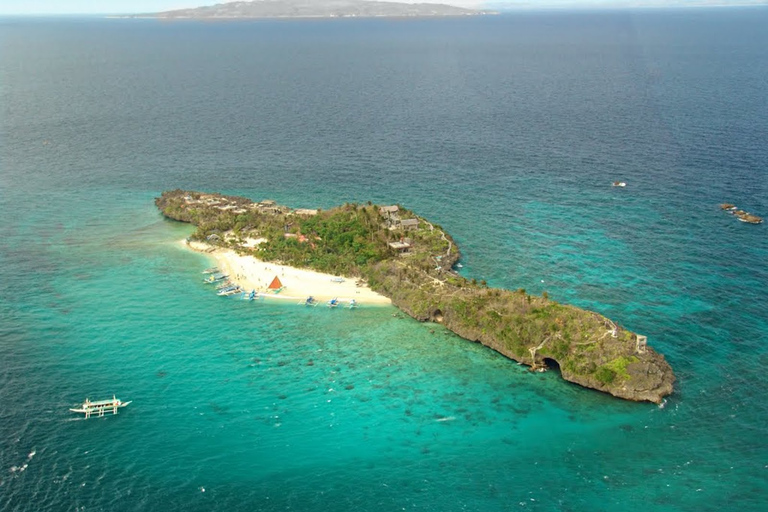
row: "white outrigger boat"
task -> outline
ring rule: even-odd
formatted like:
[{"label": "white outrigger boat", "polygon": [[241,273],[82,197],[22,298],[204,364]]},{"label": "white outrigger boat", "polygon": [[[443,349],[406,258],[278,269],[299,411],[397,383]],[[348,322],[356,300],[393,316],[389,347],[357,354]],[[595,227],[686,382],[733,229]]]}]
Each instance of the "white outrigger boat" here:
[{"label": "white outrigger boat", "polygon": [[101,417],[108,413],[117,414],[119,408],[127,407],[132,401],[122,402],[113,395],[113,399],[94,401],[90,401],[87,397],[85,400],[78,408],[70,408],[70,411],[80,413],[84,413],[86,419],[94,415]]},{"label": "white outrigger boat", "polygon": [[228,296],[236,294],[243,292],[242,288],[238,285],[232,285],[230,286],[222,289],[217,292],[217,295],[222,296]]}]

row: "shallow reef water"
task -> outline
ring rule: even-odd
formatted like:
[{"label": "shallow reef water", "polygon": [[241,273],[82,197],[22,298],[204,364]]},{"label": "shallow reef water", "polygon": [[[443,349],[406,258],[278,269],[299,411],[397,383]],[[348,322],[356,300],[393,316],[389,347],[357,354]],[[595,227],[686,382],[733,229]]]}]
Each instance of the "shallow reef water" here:
[{"label": "shallow reef water", "polygon": [[[764,90],[767,10],[755,9],[533,13],[466,19],[424,20],[269,21],[212,24],[90,19],[0,19],[0,160],[0,278],[0,510],[421,510],[654,511],[763,510],[766,492],[768,281],[766,227],[742,224],[716,207],[726,200],[763,216],[768,214],[768,127]],[[348,201],[402,204],[444,227],[460,243],[464,276],[598,311],[648,338],[676,369],[676,389],[662,406],[624,402],[562,381],[556,370],[538,374],[432,324],[421,324],[386,306],[336,310],[216,297],[200,278],[209,261],[179,245],[191,228],[161,219],[152,198],[173,187],[275,199],[293,207],[327,207]],[[134,402],[115,416],[85,420],[67,411],[73,404],[114,395]]]}]

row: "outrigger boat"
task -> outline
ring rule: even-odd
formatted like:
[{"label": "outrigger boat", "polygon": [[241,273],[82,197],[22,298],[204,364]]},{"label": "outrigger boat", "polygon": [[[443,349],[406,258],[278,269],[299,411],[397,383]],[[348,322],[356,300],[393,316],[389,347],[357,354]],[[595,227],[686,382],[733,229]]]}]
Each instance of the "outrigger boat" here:
[{"label": "outrigger boat", "polygon": [[355,299],[351,299],[348,306],[349,309],[354,309],[358,307],[358,304]]},{"label": "outrigger boat", "polygon": [[221,272],[219,271],[221,270],[217,267],[211,267],[201,272],[204,274],[213,274]]},{"label": "outrigger boat", "polygon": [[86,419],[94,415],[101,417],[108,413],[117,414],[119,408],[127,407],[132,401],[122,402],[113,395],[113,399],[94,401],[90,401],[87,397],[79,408],[70,408],[70,411],[80,413],[84,413]]},{"label": "outrigger boat", "polygon": [[217,295],[222,296],[234,295],[234,294],[242,292],[242,288],[238,285],[234,285],[229,287],[222,289],[217,292]]},{"label": "outrigger boat", "polygon": [[327,306],[331,308],[335,308],[335,307],[339,306],[340,303],[338,299],[337,298],[333,298],[327,302]]},{"label": "outrigger boat", "polygon": [[316,307],[318,303],[314,297],[312,296],[308,296],[305,300],[298,303],[298,305],[311,306]]},{"label": "outrigger boat", "polygon": [[242,299],[252,301],[256,299],[257,295],[255,289],[248,292],[243,292],[243,296]]},{"label": "outrigger boat", "polygon": [[211,274],[207,279],[206,277],[203,281],[206,283],[211,284],[225,279],[229,276],[228,275],[218,273],[220,274]]}]

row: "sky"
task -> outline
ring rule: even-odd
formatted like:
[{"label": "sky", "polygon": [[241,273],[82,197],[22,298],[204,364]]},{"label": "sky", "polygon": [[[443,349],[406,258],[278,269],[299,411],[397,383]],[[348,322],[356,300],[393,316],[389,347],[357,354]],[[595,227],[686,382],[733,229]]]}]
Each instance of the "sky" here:
[{"label": "sky", "polygon": [[[154,12],[222,3],[227,0],[0,0],[0,15],[49,14],[121,14]],[[496,8],[503,5],[532,7],[531,6],[546,8],[552,6],[564,7],[575,6],[626,7],[647,4],[659,6],[669,5],[706,4],[728,4],[743,3],[738,0],[484,0]],[[425,3],[446,3],[452,5],[467,7],[477,7],[483,4],[483,0],[419,0]],[[741,0],[745,3],[760,3],[764,0]],[[415,4],[418,0],[398,0]]]}]

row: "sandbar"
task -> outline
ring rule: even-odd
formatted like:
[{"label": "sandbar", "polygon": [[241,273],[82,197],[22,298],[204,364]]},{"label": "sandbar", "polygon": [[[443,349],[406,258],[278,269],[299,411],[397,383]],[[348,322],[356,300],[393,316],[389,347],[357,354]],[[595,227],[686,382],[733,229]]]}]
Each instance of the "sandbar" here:
[{"label": "sandbar", "polygon": [[[322,301],[336,298],[342,303],[348,303],[353,299],[360,305],[390,305],[392,300],[375,292],[357,279],[344,276],[332,275],[261,260],[253,256],[237,254],[234,250],[221,248],[202,242],[185,240],[181,242],[191,250],[208,254],[215,259],[219,267],[224,273],[229,275],[229,279],[247,291],[254,290],[266,298],[300,301],[310,296]],[[276,276],[284,287],[278,294],[267,288]]]}]

